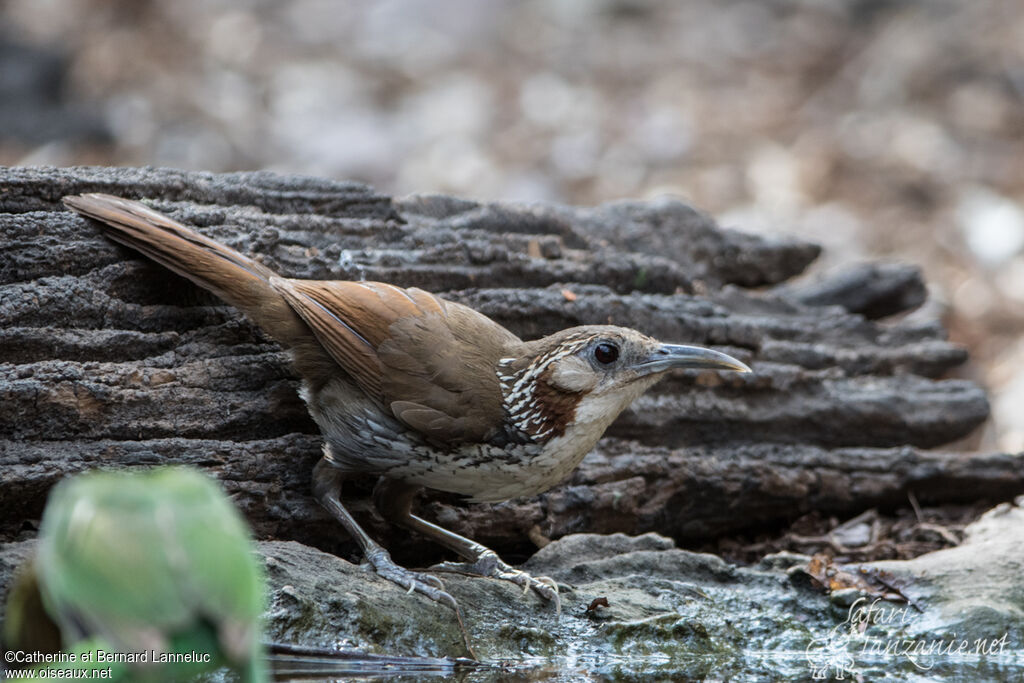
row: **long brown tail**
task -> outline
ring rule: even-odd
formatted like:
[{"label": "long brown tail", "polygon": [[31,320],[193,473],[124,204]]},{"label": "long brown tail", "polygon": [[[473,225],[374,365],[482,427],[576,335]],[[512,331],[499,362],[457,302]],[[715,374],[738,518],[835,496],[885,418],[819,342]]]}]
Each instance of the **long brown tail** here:
[{"label": "long brown tail", "polygon": [[208,238],[138,202],[103,194],[85,194],[65,197],[62,202],[74,211],[103,223],[109,237],[138,251],[178,274],[211,291],[224,300],[241,310],[270,335],[287,347],[317,345],[310,329],[268,281],[277,274],[265,266],[228,247]]}]

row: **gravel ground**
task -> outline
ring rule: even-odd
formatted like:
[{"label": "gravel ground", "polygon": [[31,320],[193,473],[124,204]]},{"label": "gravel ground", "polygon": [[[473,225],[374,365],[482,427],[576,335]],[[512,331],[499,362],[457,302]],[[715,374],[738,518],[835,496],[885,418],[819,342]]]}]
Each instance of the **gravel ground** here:
[{"label": "gravel ground", "polygon": [[1024,4],[1006,0],[850,0],[824,3],[807,0],[693,0],[683,3],[634,0],[461,0],[352,2],[244,0],[0,0],[0,163],[164,165],[204,170],[268,169],[364,180],[391,194],[436,190],[476,198],[592,204],[622,198],[677,194],[741,230],[801,234],[828,247],[820,269],[875,257],[920,263],[935,291],[924,315],[943,315],[953,337],[969,347],[976,362],[963,372],[985,383],[992,392],[994,420],[964,448],[1024,450],[1024,341],[1024,39]]}]

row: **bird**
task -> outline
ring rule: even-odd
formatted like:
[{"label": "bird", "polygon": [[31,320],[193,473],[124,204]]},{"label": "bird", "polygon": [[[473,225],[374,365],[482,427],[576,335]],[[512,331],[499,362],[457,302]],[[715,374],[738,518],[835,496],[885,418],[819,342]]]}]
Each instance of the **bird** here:
[{"label": "bird", "polygon": [[559,605],[558,585],[547,577],[535,577],[504,562],[494,551],[413,513],[414,497],[424,488],[459,494],[468,502],[497,502],[542,493],[567,478],[621,412],[674,368],[692,368],[752,372],[746,364],[725,353],[698,346],[664,343],[630,328],[607,325],[578,325],[528,342],[474,309],[417,288],[368,281],[292,279],[136,201],[95,193],[64,197],[71,210],[100,222],[108,236],[208,290],[247,315],[261,330],[290,350],[293,368],[301,379],[300,394],[324,438],[323,455],[313,470],[312,494],[359,545],[366,560],[380,576],[459,611],[457,602],[434,574],[403,568],[359,525],[342,501],[342,483],[356,476],[377,476],[373,503],[386,520],[431,539],[462,558],[433,568],[504,579]]},{"label": "bird", "polygon": [[[34,659],[38,662],[52,661],[51,669],[82,669],[81,676],[128,681],[192,680],[195,675],[227,666],[247,683],[270,681],[260,626],[266,603],[266,581],[245,521],[216,482],[188,467],[164,467],[140,472],[93,471],[64,480],[52,490],[41,521],[35,556],[20,569],[7,598],[2,637],[7,651],[42,654],[73,653],[75,658]],[[55,676],[37,672],[41,680]]]}]

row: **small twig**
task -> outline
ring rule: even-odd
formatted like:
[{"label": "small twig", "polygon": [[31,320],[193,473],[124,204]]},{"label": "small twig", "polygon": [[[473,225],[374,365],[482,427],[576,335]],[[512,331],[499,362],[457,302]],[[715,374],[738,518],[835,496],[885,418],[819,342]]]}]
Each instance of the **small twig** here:
[{"label": "small twig", "polygon": [[921,508],[912,490],[908,490],[908,493],[907,493],[909,501],[915,513],[917,519],[919,523],[924,523],[925,521]]},{"label": "small twig", "polygon": [[953,546],[958,546],[961,542],[949,529],[938,524],[925,522],[918,523],[918,528],[928,531],[932,531],[936,533]]},{"label": "small twig", "polygon": [[905,593],[891,582],[884,579],[878,571],[861,567],[859,570],[861,574],[870,578],[902,598],[911,606],[920,613],[924,611],[917,603],[914,599]]},{"label": "small twig", "polygon": [[471,645],[469,634],[464,624],[460,608],[456,604],[455,608],[455,612],[460,630],[463,638],[466,649],[472,660],[476,661],[480,661],[473,649]]}]

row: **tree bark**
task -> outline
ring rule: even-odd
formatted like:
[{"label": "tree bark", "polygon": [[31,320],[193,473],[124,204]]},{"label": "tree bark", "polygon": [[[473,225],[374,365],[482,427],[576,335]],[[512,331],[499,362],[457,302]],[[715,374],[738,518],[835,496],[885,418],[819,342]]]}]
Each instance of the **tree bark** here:
[{"label": "tree bark", "polygon": [[718,228],[710,218],[677,201],[623,202],[593,208],[477,203],[438,195],[391,199],[358,184],[259,173],[211,174],[149,169],[69,169],[0,169],[0,473],[0,538],[10,540],[34,525],[50,487],[62,477],[88,468],[190,463],[218,476],[262,537],[300,540],[326,549],[345,549],[344,533],[313,503],[308,484],[321,447],[317,430],[299,399],[285,353],[234,310],[195,286],[105,238],[96,225],[63,209],[63,195],[99,191],[135,198],[257,258],[288,277],[376,280],[423,288],[474,307],[527,338],[573,325],[611,322],[676,342],[717,346],[754,366],[753,376],[683,372],[661,383],[614,424],[607,437],[565,484],[535,499],[462,507],[452,497],[436,496],[426,502],[428,515],[485,543],[515,547],[530,533],[551,537],[578,531],[659,531],[685,540],[778,523],[811,508],[849,515],[874,505],[899,503],[910,490],[933,502],[982,498],[1006,499],[1024,491],[1024,473],[1019,456],[950,454],[923,450],[962,439],[987,418],[985,392],[970,381],[943,378],[966,361],[965,351],[949,343],[939,323],[885,318],[921,303],[924,287],[916,268],[864,266],[807,284],[789,282],[814,262],[819,247],[798,240],[764,238]]}]

